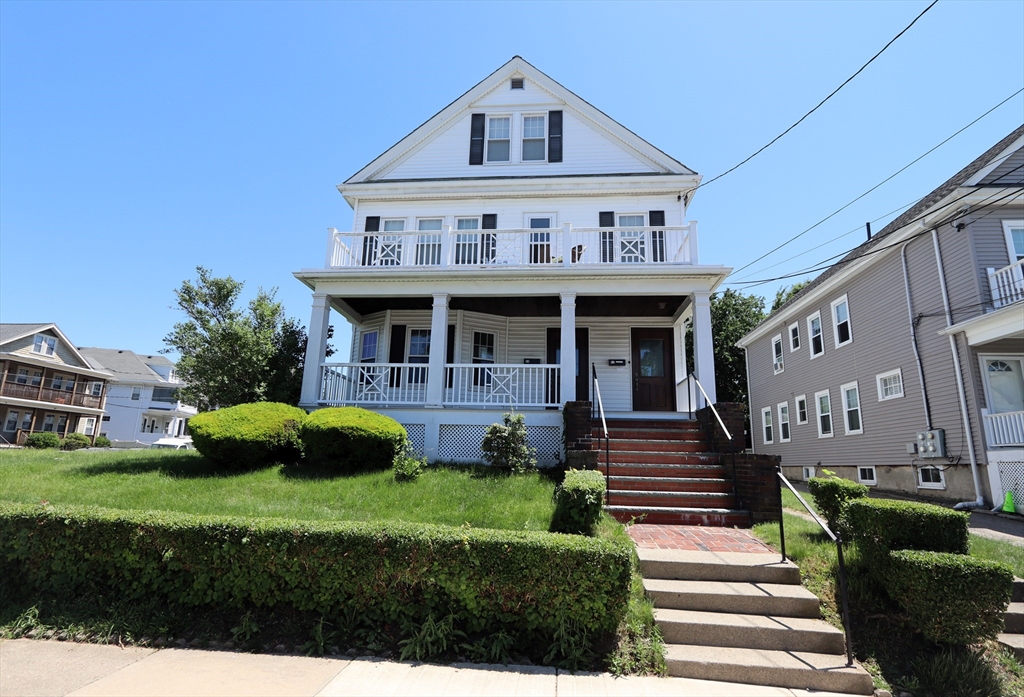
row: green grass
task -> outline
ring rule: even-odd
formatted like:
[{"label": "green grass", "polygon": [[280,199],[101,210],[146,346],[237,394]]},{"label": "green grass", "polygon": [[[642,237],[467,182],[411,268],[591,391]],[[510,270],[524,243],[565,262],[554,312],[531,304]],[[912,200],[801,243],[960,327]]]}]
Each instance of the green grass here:
[{"label": "green grass", "polygon": [[385,520],[493,528],[547,531],[553,512],[553,483],[538,474],[514,477],[495,476],[476,468],[429,468],[416,483],[395,484],[390,470],[349,476],[333,476],[330,470],[307,467],[271,467],[246,471],[224,471],[193,451],[143,451],[79,452],[4,450],[0,452],[0,499],[28,504],[46,500],[53,504],[94,505],[118,509],[175,511],[198,514],[279,517],[312,520]]},{"label": "green grass", "polygon": [[[797,511],[806,514],[806,510],[803,505],[799,502],[794,494],[787,488],[783,487],[782,491],[783,507]],[[801,492],[801,495],[814,512],[820,515],[813,498],[808,492]]]},{"label": "green grass", "polygon": [[977,535],[970,535],[970,554],[977,558],[1005,563],[1010,566],[1017,577],[1024,578],[1024,546],[1016,545],[1009,543],[981,537]]}]

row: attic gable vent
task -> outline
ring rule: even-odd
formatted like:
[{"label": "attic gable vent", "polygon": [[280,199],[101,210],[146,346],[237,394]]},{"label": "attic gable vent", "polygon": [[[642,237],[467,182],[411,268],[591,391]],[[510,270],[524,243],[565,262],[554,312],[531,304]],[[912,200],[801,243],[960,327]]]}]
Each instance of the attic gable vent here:
[{"label": "attic gable vent", "polygon": [[520,77],[518,78],[511,78],[510,83],[510,89],[517,90],[524,89],[524,78]]}]

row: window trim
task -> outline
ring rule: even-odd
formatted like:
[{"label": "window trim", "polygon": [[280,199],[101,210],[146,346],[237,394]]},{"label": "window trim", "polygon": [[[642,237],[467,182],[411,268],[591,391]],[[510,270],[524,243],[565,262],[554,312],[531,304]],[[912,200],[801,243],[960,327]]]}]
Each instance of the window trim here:
[{"label": "window trim", "polygon": [[985,400],[985,407],[986,413],[990,414],[997,413],[992,411],[993,400],[990,387],[987,370],[986,361],[991,360],[1010,360],[1019,361],[1021,365],[1022,371],[1024,371],[1024,354],[998,353],[978,353],[979,367]]},{"label": "window trim", "polygon": [[[785,369],[784,362],[784,351],[783,347],[782,334],[780,333],[771,339],[772,347],[773,369],[775,375],[782,373]],[[779,349],[776,351],[776,347]]]},{"label": "window trim", "polygon": [[1014,264],[1017,260],[1011,232],[1011,228],[1024,228],[1024,220],[1003,220],[1002,223],[1009,261],[1009,264]]},{"label": "window trim", "polygon": [[[792,430],[790,420],[789,403],[786,401],[778,404],[777,406],[779,421],[778,429],[779,431],[779,442],[784,444],[792,441]],[[782,417],[785,412],[785,418]],[[789,433],[787,436],[787,430]]]},{"label": "window trim", "polygon": [[[831,311],[834,339],[834,346],[837,348],[851,344],[853,340],[852,331],[852,321],[849,302],[846,293],[842,296],[831,302]],[[836,312],[838,305],[846,304],[846,310],[847,318],[845,321],[847,325],[847,332],[849,337],[845,342],[840,342],[839,337],[839,323]]]},{"label": "window trim", "polygon": [[[358,353],[357,362],[361,364],[369,364],[376,363],[380,348],[380,328],[364,330],[360,333],[358,345]],[[374,342],[374,353],[372,357],[368,358],[364,358],[363,353],[365,346],[366,338],[371,334],[376,335]]]},{"label": "window trim", "polygon": [[[32,353],[46,357],[56,356],[56,349],[58,341],[56,337],[43,334],[35,334],[33,340]],[[45,349],[37,350],[37,347],[49,347],[48,353]]]},{"label": "window trim", "polygon": [[[790,347],[790,352],[797,352],[800,348],[800,341],[799,322],[793,322],[788,327],[788,332]],[[793,332],[795,328],[796,332],[796,343],[794,346],[794,336]]]},{"label": "window trim", "polygon": [[[518,141],[519,145],[519,163],[547,163],[548,153],[548,145],[550,132],[547,112],[521,112],[519,116],[520,129]],[[542,118],[544,126],[543,149],[543,157],[538,159],[533,159],[527,160],[523,155],[524,147],[526,138],[525,133],[525,118]],[[536,138],[531,138],[528,140],[541,140]]]},{"label": "window trim", "polygon": [[[831,408],[831,403],[830,390],[826,389],[815,393],[815,411],[818,434],[818,438],[833,438],[835,433],[833,412]],[[828,410],[827,415],[829,418],[829,432],[823,432],[821,417],[823,415],[820,409],[820,398],[823,396],[827,398]]]},{"label": "window trim", "polygon": [[[923,489],[942,490],[946,489],[946,482],[943,469],[932,465],[916,466],[916,480],[917,488]],[[937,471],[939,474],[939,482],[924,482],[922,474],[925,469]]]},{"label": "window trim", "polygon": [[[809,410],[807,404],[806,394],[796,395],[795,397],[796,425],[806,425],[809,420]],[[803,400],[804,405],[803,413],[804,417],[801,421],[800,414],[799,404]]]},{"label": "window trim", "polygon": [[[21,409],[8,409],[5,415],[5,418],[3,422],[3,432],[14,432],[18,430],[18,424],[20,423],[21,413]],[[6,426],[11,422],[12,418],[14,423],[13,428],[9,429]]]},{"label": "window trim", "polygon": [[[876,375],[876,385],[879,402],[887,401],[901,398],[905,396],[905,388],[902,376],[901,368],[884,372]],[[886,396],[884,393],[883,380],[895,376],[899,376],[900,392],[897,394]]]},{"label": "window trim", "polygon": [[[817,311],[806,318],[808,330],[808,344],[810,355],[810,359],[812,360],[825,354],[823,326],[821,324],[821,311]],[[817,353],[814,352],[814,334],[812,326],[812,321],[816,319],[818,321],[821,350]]]},{"label": "window trim", "polygon": [[[513,164],[513,160],[512,143],[516,141],[514,126],[516,120],[512,112],[504,113],[486,114],[485,119],[483,165],[497,165],[499,166]],[[490,152],[490,144],[492,140],[497,141],[503,141],[507,139],[492,139],[490,136],[490,124],[492,119],[501,119],[503,118],[508,119],[509,125],[509,136],[507,140],[509,145],[508,158],[505,160],[492,160],[489,158]]]},{"label": "window trim", "polygon": [[[863,410],[860,399],[858,381],[854,381],[840,386],[840,394],[842,402],[844,421],[844,435],[852,435],[863,434],[864,430],[863,417]],[[849,408],[847,400],[847,392],[851,390],[856,390],[857,402],[856,410],[858,415],[860,429],[850,429],[849,418],[849,413],[853,410]]]},{"label": "window trim", "polygon": [[802,473],[805,482],[809,479],[816,476],[816,466],[802,466]]},{"label": "window trim", "polygon": [[131,401],[141,401],[142,388],[139,386],[132,386]]},{"label": "window trim", "polygon": [[[409,326],[406,333],[405,351],[404,355],[406,364],[415,365],[429,365],[430,350],[433,346],[432,328],[429,326],[421,326],[419,327]],[[427,332],[429,339],[428,351],[426,355],[427,361],[422,363],[414,363],[410,360],[412,357],[410,353],[413,333],[419,331],[423,331]],[[417,358],[422,357],[417,354]]]},{"label": "window trim", "polygon": [[[876,466],[872,465],[857,465],[857,477],[858,483],[868,486],[876,486],[878,483]],[[873,476],[870,480],[862,478],[862,469],[870,469]]]},{"label": "window trim", "polygon": [[761,410],[762,426],[762,440],[764,445],[773,444],[774,442],[774,430],[772,414],[772,407],[766,407]]}]

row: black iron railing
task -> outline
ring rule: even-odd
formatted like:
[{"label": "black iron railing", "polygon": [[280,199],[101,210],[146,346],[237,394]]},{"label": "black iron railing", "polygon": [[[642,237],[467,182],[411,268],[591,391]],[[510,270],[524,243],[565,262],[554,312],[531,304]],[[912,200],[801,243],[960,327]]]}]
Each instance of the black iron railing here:
[{"label": "black iron railing", "polygon": [[849,666],[853,664],[853,659],[848,602],[847,579],[843,553],[843,544],[840,534],[833,533],[827,525],[814,511],[792,485],[782,472],[780,465],[776,467],[778,491],[780,542],[782,561],[786,561],[783,508],[782,499],[782,487],[783,483],[794,494],[813,519],[836,545],[839,571],[841,598],[841,609],[845,635],[846,651]]}]

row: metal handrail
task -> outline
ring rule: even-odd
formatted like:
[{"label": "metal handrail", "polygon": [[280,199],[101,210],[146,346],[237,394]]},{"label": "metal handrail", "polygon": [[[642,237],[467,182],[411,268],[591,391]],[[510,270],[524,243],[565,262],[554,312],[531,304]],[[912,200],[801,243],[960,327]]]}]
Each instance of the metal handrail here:
[{"label": "metal handrail", "polygon": [[848,666],[853,664],[852,648],[846,572],[842,547],[841,534],[833,533],[828,526],[807,503],[782,472],[780,465],[776,467],[778,491],[780,543],[783,563],[787,560],[785,549],[783,510],[781,487],[783,483],[790,489],[814,520],[837,546],[837,552],[840,576],[842,615],[844,628]]},{"label": "metal handrail", "polygon": [[606,505],[610,505],[610,488],[609,484],[610,462],[610,439],[602,400],[599,388],[599,384],[596,369],[596,364],[592,364],[592,379],[598,410],[602,425],[603,435],[605,442],[605,476],[606,480],[605,501]]},{"label": "metal handrail", "polygon": [[733,440],[733,436],[726,427],[717,410],[699,381],[692,372],[688,377],[692,377],[704,397],[706,403],[714,414],[720,426],[730,442]]}]

